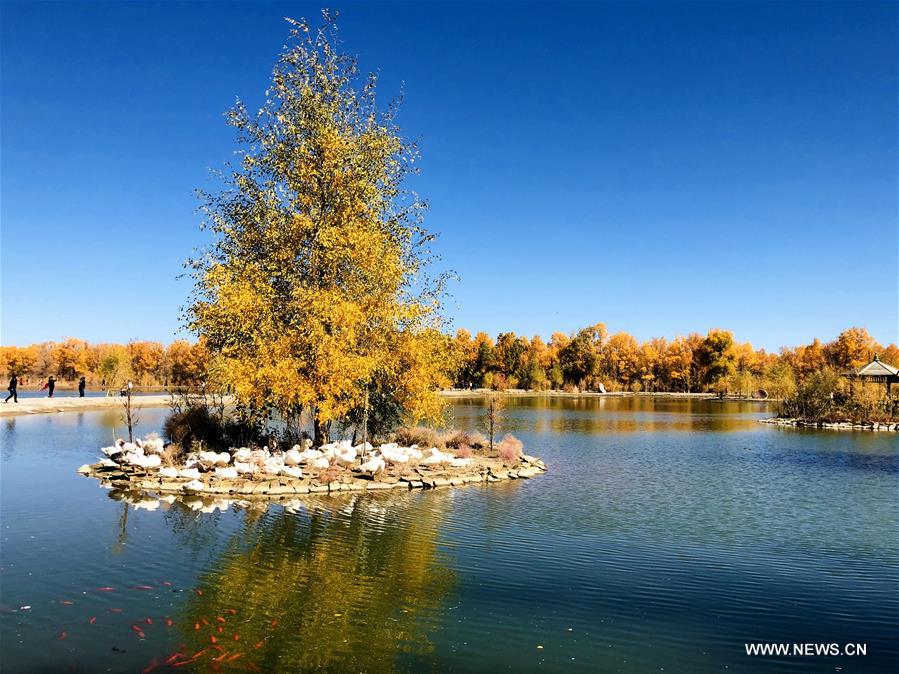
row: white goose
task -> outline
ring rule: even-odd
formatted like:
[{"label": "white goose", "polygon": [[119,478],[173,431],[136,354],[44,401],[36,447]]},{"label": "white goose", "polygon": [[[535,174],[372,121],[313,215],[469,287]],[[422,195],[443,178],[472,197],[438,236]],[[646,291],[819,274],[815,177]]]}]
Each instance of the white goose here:
[{"label": "white goose", "polygon": [[373,474],[386,470],[386,461],[380,456],[374,456],[360,466],[361,471],[366,473]]},{"label": "white goose", "polygon": [[291,466],[287,465],[281,469],[281,473],[298,479],[302,477],[303,475],[302,469],[298,466]]},{"label": "white goose", "polygon": [[303,459],[302,455],[297,446],[294,447],[284,454],[284,462],[287,466],[291,466],[293,467],[298,466],[302,463]]}]

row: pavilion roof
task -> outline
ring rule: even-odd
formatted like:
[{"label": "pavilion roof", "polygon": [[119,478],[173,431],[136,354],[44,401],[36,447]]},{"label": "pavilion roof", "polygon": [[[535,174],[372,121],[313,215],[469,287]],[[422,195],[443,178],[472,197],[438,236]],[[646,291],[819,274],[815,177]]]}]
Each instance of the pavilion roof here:
[{"label": "pavilion roof", "polygon": [[875,355],[874,360],[852,372],[853,376],[864,377],[891,377],[899,376],[899,369],[881,361]]}]

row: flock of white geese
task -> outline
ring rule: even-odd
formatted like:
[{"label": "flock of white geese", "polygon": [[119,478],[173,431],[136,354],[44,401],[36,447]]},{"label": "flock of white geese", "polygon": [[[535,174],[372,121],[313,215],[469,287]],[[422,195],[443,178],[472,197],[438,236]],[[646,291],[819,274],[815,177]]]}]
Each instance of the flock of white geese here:
[{"label": "flock of white geese", "polygon": [[[160,477],[189,479],[183,486],[184,491],[201,491],[206,487],[202,481],[204,474],[226,479],[249,478],[267,479],[282,475],[301,479],[305,473],[315,474],[332,466],[353,467],[360,472],[373,475],[383,472],[390,466],[412,465],[466,467],[472,463],[473,459],[456,457],[435,447],[422,450],[416,445],[404,447],[394,443],[385,443],[376,448],[369,443],[354,446],[347,440],[326,444],[317,449],[313,448],[310,440],[306,440],[303,447],[295,445],[287,451],[271,450],[266,446],[260,449],[243,447],[221,452],[199,451],[189,453],[181,466],[164,465],[163,455],[165,444],[161,438],[154,435],[131,442],[118,439],[114,445],[100,449],[105,456],[99,463],[105,467],[132,466],[159,473]],[[91,467],[83,466],[78,471],[86,472]]]}]

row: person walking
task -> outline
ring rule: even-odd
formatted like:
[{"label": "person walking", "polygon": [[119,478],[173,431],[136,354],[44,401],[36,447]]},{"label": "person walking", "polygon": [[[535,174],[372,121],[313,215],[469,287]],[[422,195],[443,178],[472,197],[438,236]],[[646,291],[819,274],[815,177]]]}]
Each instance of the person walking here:
[{"label": "person walking", "polygon": [[18,402],[17,398],[17,394],[18,378],[16,374],[13,374],[10,380],[8,387],[9,394],[5,401],[7,403],[11,397],[16,404]]},{"label": "person walking", "polygon": [[41,389],[41,391],[48,389],[48,397],[51,398],[53,397],[55,386],[55,378],[52,376],[50,376],[47,381]]},{"label": "person walking", "polygon": [[82,398],[85,396],[86,380],[84,376],[81,376],[80,378],[78,387],[79,397]]}]

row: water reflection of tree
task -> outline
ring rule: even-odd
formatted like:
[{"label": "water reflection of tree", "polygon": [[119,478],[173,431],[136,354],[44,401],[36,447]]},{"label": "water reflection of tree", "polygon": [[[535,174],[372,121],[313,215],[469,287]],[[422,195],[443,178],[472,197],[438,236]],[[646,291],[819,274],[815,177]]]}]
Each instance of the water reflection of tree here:
[{"label": "water reflection of tree", "polygon": [[[510,396],[506,413],[506,430],[517,433],[533,430],[540,433],[566,434],[571,433],[586,434],[676,432],[724,432],[757,428],[757,418],[771,410],[766,403],[737,401],[716,401],[707,399],[623,396],[619,397],[586,396],[582,397],[526,396],[520,397]],[[453,404],[459,426],[483,430],[483,426],[476,414],[485,404],[485,397],[474,396],[454,399]]]},{"label": "water reflection of tree", "polygon": [[[195,593],[188,604],[184,624],[185,635],[195,649],[212,648],[210,636],[215,636],[219,647],[232,654],[244,653],[236,663],[265,671],[298,671],[321,667],[346,671],[388,671],[404,668],[401,658],[406,657],[419,662],[430,657],[433,649],[428,639],[439,607],[454,583],[454,574],[435,560],[444,494],[436,493],[420,498],[358,496],[311,506],[294,514],[276,506],[263,516],[247,517],[241,530],[234,534],[217,564],[200,579],[202,594]],[[210,660],[204,656],[195,664],[201,672]]]},{"label": "water reflection of tree", "polygon": [[16,421],[14,416],[5,418],[5,428],[0,445],[0,456],[5,460],[9,460],[13,457],[15,442],[17,437],[15,432],[16,428]]},{"label": "water reflection of tree", "polygon": [[122,505],[122,512],[117,522],[115,542],[111,551],[113,555],[118,555],[124,552],[128,536],[128,525],[129,503],[123,500]]}]

